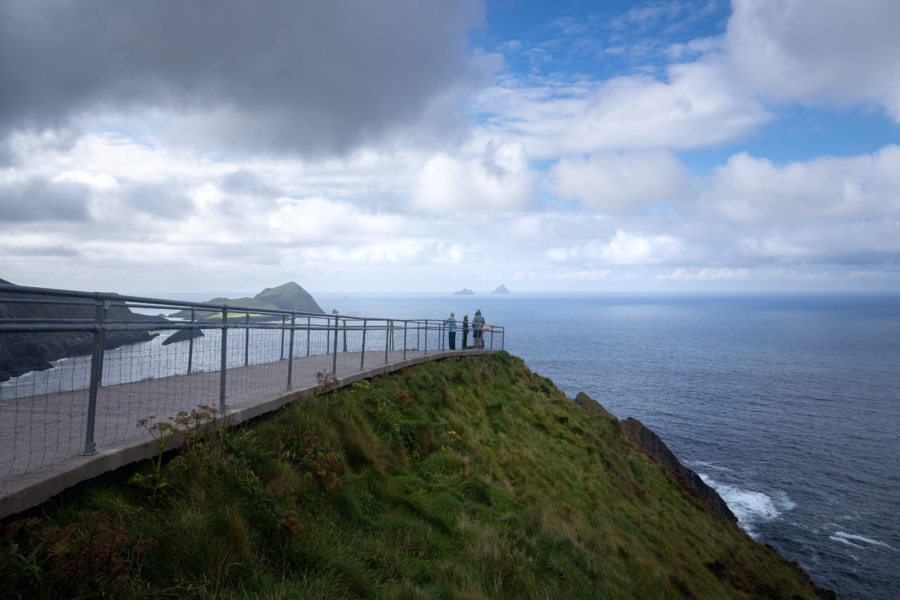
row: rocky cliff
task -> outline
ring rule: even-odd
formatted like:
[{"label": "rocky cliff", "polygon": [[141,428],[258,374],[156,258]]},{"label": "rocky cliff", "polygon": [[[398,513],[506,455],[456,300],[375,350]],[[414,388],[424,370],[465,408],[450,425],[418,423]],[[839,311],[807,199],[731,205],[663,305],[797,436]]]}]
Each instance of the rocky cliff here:
[{"label": "rocky cliff", "polygon": [[[644,426],[639,420],[630,417],[620,422],[622,431],[631,442],[645,451],[664,467],[669,476],[691,495],[699,500],[708,508],[733,523],[737,523],[737,518],[714,489],[709,486],[693,471],[682,464],[655,432]],[[576,396],[575,403],[587,411],[610,418],[615,418],[597,402],[582,391]]]},{"label": "rocky cliff", "polygon": [[[89,331],[60,331],[52,332],[0,333],[0,382],[30,371],[51,368],[51,361],[66,357],[91,354],[93,346],[93,333]],[[88,302],[83,305],[54,305],[48,303],[53,297],[31,294],[16,294],[0,291],[0,321],[11,319],[38,319],[57,322],[77,322],[94,321],[96,308]],[[151,339],[157,334],[144,330],[108,331],[105,336],[105,349],[117,348],[124,345],[143,342]],[[138,321],[166,321],[160,317],[142,316],[135,315],[128,307],[112,305],[108,313],[109,320],[123,322]],[[4,280],[0,279],[0,284],[13,285]],[[41,302],[22,302],[36,300]]]}]

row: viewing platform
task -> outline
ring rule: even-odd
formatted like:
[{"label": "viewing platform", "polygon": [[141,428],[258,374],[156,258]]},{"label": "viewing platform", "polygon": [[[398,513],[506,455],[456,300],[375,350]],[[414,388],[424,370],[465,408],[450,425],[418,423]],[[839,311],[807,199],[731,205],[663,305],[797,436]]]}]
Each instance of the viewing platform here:
[{"label": "viewing platform", "polygon": [[[159,453],[158,443],[138,422],[151,417],[161,422],[202,405],[216,410],[216,418],[232,426],[276,410],[297,399],[427,361],[494,352],[503,349],[504,327],[489,325],[483,350],[449,350],[445,320],[393,319],[301,313],[82,292],[0,285],[0,340],[6,356],[31,349],[44,336],[66,336],[69,344],[91,347],[91,355],[69,356],[53,361],[53,368],[20,373],[7,367],[0,388],[0,518],[26,510],[83,481]],[[124,332],[148,333],[147,340],[111,348],[108,339]],[[192,310],[192,319],[174,322],[146,312]],[[189,340],[163,344],[173,333],[190,330]],[[166,448],[175,448],[183,442],[177,435]]]}]

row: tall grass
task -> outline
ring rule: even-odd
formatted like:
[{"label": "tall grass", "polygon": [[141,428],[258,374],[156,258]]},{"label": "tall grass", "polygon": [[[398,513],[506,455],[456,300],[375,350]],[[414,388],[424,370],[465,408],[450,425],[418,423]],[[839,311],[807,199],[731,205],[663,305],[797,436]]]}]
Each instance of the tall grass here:
[{"label": "tall grass", "polygon": [[[51,502],[32,516],[4,524],[0,549],[0,586],[18,598],[419,598],[423,599],[570,598],[812,598],[822,594],[801,570],[694,500],[645,453],[626,440],[616,420],[602,409],[584,410],[514,357],[503,354],[426,364],[292,404],[270,418],[227,432],[211,429],[187,449],[166,458],[159,475],[167,484],[149,492],[132,473]],[[136,469],[146,478],[156,469],[150,461]]]}]

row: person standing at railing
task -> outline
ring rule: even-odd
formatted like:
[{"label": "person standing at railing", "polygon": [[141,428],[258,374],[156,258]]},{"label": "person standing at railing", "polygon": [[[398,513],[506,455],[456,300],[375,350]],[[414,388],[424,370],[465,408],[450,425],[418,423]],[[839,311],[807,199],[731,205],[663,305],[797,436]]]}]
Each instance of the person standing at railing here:
[{"label": "person standing at railing", "polygon": [[449,350],[455,350],[455,339],[456,335],[457,325],[454,312],[451,312],[449,318],[445,320],[445,324],[447,328],[448,332]]},{"label": "person standing at railing", "polygon": [[479,308],[477,309],[472,321],[473,335],[473,345],[475,349],[483,349],[484,346],[482,333],[486,322]]},{"label": "person standing at railing", "polygon": [[469,330],[469,320],[468,315],[464,315],[462,323],[462,348],[463,350],[467,349],[467,341]]}]

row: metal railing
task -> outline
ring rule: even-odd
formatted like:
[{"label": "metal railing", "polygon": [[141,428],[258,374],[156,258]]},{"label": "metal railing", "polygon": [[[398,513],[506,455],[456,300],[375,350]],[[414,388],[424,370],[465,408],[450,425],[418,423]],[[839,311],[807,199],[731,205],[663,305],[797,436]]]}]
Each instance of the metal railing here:
[{"label": "metal railing", "polygon": [[[139,436],[138,421],[150,417],[164,418],[199,405],[211,405],[223,414],[231,407],[315,385],[317,378],[340,378],[370,368],[413,357],[444,354],[447,346],[446,323],[443,319],[392,319],[177,301],[102,293],[0,285],[0,483],[80,454],[93,454],[100,448]],[[484,336],[485,350],[504,349],[505,327],[490,325]],[[176,311],[179,319],[152,314]],[[187,339],[170,343],[171,336],[180,333]]]}]

